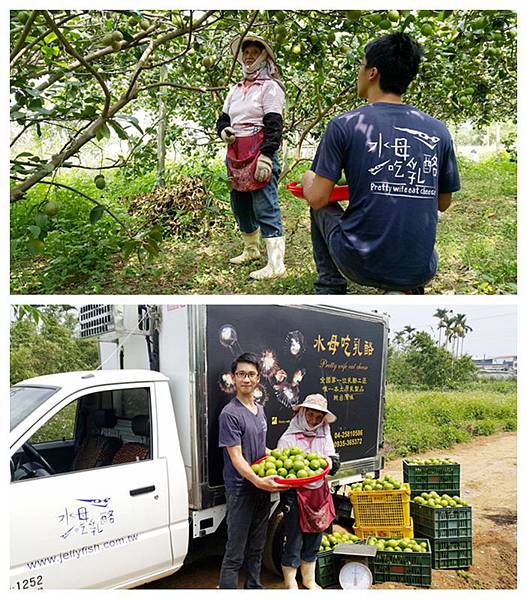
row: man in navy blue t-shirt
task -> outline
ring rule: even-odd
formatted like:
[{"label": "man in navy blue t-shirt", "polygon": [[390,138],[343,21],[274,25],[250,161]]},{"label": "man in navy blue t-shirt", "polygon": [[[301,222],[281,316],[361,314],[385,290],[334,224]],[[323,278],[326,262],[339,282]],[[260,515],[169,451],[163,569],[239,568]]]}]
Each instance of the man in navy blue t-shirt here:
[{"label": "man in navy blue t-shirt", "polygon": [[[393,33],[368,43],[358,73],[357,91],[360,98],[367,99],[368,104],[333,118],[330,122],[316,153],[311,169],[303,174],[302,181],[304,195],[310,205],[313,252],[318,274],[315,290],[317,294],[345,294],[347,289],[346,278],[361,284],[388,290],[410,293],[424,293],[424,286],[435,275],[437,268],[437,254],[434,250],[438,212],[446,210],[451,203],[452,193],[461,189],[452,141],[446,126],[440,121],[401,101],[401,97],[417,74],[422,52],[420,46],[405,33]],[[345,210],[329,199],[335,183],[340,179],[343,170],[349,188],[349,204]]]},{"label": "man in navy blue t-shirt", "polygon": [[288,490],[288,486],[281,485],[275,482],[273,476],[261,478],[254,473],[250,464],[267,454],[266,442],[267,424],[265,414],[261,405],[254,403],[254,393],[260,379],[260,365],[256,356],[245,352],[232,363],[231,371],[236,389],[236,396],[223,408],[219,418],[219,445],[224,451],[224,476],[227,510],[227,542],[220,572],[219,589],[237,589],[239,572],[244,565],[247,573],[245,589],[261,589],[260,573],[270,511],[270,492]]}]

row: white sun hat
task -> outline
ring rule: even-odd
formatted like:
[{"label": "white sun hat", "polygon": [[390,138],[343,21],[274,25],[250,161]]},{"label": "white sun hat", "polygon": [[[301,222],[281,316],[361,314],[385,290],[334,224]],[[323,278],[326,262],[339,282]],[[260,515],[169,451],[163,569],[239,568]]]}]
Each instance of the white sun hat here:
[{"label": "white sun hat", "polygon": [[328,423],[332,423],[336,421],[337,417],[333,413],[328,410],[327,405],[327,400],[323,395],[319,394],[311,394],[306,397],[302,404],[296,405],[292,407],[293,412],[297,413],[300,408],[308,408],[322,412],[327,414],[325,418]]},{"label": "white sun hat", "polygon": [[[230,49],[234,58],[235,55],[237,61],[242,65],[242,45],[247,42],[251,41],[254,42],[258,42],[263,45],[267,52],[270,59],[276,64],[275,56],[268,42],[264,38],[254,35],[248,34],[243,37],[243,41],[240,43],[242,36],[240,35],[236,36],[230,43]],[[238,51],[237,56],[236,53],[237,49]]]}]

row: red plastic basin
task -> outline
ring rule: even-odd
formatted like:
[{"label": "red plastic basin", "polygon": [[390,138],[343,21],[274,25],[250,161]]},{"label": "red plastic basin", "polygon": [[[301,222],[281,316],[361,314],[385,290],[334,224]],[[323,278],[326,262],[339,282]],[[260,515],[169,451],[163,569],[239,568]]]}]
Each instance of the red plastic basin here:
[{"label": "red plastic basin", "polygon": [[[329,200],[332,202],[340,201],[349,200],[349,187],[346,185],[343,186],[335,185],[330,196]],[[296,197],[300,198],[304,198],[302,186],[295,181],[286,183],[286,188]]]}]

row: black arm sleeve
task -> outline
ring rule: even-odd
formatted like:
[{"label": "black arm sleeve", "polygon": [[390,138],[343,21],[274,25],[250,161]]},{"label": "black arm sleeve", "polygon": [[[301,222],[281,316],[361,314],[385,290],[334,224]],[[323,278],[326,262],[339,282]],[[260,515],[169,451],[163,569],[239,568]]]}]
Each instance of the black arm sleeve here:
[{"label": "black arm sleeve", "polygon": [[264,129],[264,138],[260,150],[261,153],[271,158],[273,155],[280,147],[282,139],[283,125],[283,121],[282,116],[278,113],[271,112],[264,115],[263,119]]},{"label": "black arm sleeve", "polygon": [[219,137],[220,136],[221,138],[221,133],[226,127],[230,127],[231,123],[229,115],[223,112],[222,112],[218,118],[216,124],[216,129]]}]

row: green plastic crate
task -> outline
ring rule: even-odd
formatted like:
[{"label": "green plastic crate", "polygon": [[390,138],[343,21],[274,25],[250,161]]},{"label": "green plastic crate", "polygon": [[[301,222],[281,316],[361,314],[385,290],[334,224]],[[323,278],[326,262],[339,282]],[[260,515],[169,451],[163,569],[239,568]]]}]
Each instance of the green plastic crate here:
[{"label": "green plastic crate", "polygon": [[315,579],[318,585],[325,588],[339,584],[339,575],[342,559],[339,555],[335,555],[332,550],[320,552],[317,556],[315,571]]},{"label": "green plastic crate", "polygon": [[472,538],[461,538],[445,540],[431,539],[430,543],[432,550],[432,564],[434,569],[452,569],[465,568],[472,565]]},{"label": "green plastic crate", "polygon": [[403,480],[410,485],[412,499],[416,496],[424,492],[436,491],[439,495],[446,494],[451,496],[460,495],[460,464],[422,465],[410,465],[405,458],[403,461]]},{"label": "green plastic crate", "polygon": [[[378,551],[375,557],[369,558],[368,563],[373,576],[373,583],[394,582],[412,586],[423,587],[430,587],[432,579],[432,558],[430,542],[427,538],[414,538],[419,542],[426,542],[428,547],[426,552],[421,553],[411,552],[400,552]],[[390,539],[388,538],[376,538],[379,539]]]},{"label": "green plastic crate", "polygon": [[434,508],[424,505],[420,505],[412,501],[410,507],[411,514],[414,522],[414,529],[415,535],[426,537],[432,539],[444,539],[467,538],[472,536],[472,511],[471,506]]}]

